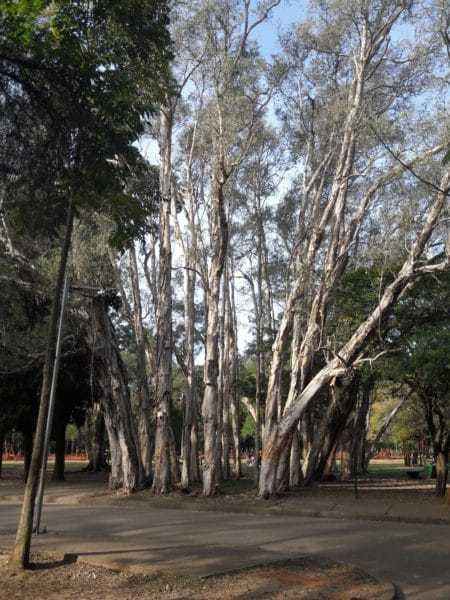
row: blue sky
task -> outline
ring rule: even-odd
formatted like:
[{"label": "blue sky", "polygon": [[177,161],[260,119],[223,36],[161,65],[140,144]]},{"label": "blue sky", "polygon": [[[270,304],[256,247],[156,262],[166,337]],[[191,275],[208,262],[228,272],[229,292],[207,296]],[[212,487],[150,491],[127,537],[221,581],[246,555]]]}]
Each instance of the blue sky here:
[{"label": "blue sky", "polygon": [[279,31],[288,28],[290,25],[303,19],[305,14],[305,8],[307,4],[306,0],[282,0],[280,4],[272,11],[270,19],[261,25],[255,30],[253,38],[258,42],[262,54],[268,59],[274,54],[278,52],[280,48],[278,41]]}]

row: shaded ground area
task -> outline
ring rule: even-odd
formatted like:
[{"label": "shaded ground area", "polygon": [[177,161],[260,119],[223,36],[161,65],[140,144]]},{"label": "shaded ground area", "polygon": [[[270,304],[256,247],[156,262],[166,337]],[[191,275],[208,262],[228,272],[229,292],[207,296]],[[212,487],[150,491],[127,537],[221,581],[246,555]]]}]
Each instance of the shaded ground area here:
[{"label": "shaded ground area", "polygon": [[[83,462],[67,462],[66,467],[66,479],[62,481],[52,481],[52,466],[50,462],[47,473],[47,480],[45,490],[46,501],[64,503],[65,499],[70,503],[84,500],[87,496],[98,495],[103,496],[109,493],[107,487],[108,474],[104,472],[96,473],[91,473],[84,470],[87,463]],[[23,476],[23,462],[6,462],[3,466],[0,482],[0,502],[21,502],[24,487]]]},{"label": "shaded ground area", "polygon": [[303,558],[261,568],[256,568],[205,580],[186,577],[150,576],[111,571],[106,569],[46,556],[34,556],[35,566],[33,572],[15,573],[4,567],[0,567],[3,597],[39,600],[68,600],[72,598],[82,598],[86,600],[116,600],[118,596],[123,600],[133,600],[137,598],[177,600],[195,598],[200,600],[245,599],[255,599],[344,600],[392,600],[393,587],[381,583],[356,568],[323,559]]}]

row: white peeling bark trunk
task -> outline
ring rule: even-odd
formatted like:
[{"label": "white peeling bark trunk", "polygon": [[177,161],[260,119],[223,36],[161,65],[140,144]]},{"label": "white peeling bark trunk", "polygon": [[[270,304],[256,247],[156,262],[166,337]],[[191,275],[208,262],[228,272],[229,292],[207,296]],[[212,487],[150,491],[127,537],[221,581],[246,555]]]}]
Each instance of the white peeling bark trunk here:
[{"label": "white peeling bark trunk", "polygon": [[114,421],[113,411],[106,408],[111,401],[105,398],[101,400],[102,404],[105,408],[105,425],[108,437],[110,456],[110,464],[109,487],[110,489],[115,490],[119,489],[123,486],[122,466],[121,453],[117,431]]},{"label": "white peeling bark trunk", "polygon": [[141,470],[140,458],[136,444],[136,434],[133,421],[126,369],[121,357],[111,321],[107,313],[107,304],[104,297],[100,296],[93,299],[93,312],[95,328],[95,337],[102,342],[103,348],[99,357],[102,365],[102,376],[101,385],[103,389],[102,399],[106,425],[110,443],[115,451],[120,447],[121,475],[122,486],[124,494],[130,494],[136,490],[140,483]]},{"label": "white peeling bark trunk", "polygon": [[202,406],[202,411],[204,435],[203,490],[204,496],[211,496],[215,494],[218,483],[217,478],[216,462],[217,443],[218,377],[219,343],[219,319],[220,285],[226,257],[228,238],[228,225],[225,212],[223,192],[223,182],[220,175],[216,173],[213,178],[212,195],[212,227],[211,231],[213,250],[209,275],[209,288],[207,292],[207,323],[205,369],[205,387]]},{"label": "white peeling bark trunk", "polygon": [[132,295],[134,308],[133,313],[133,326],[136,343],[137,369],[137,384],[136,388],[138,420],[137,424],[139,444],[144,480],[148,482],[152,477],[152,465],[154,445],[153,443],[152,426],[153,416],[151,396],[147,370],[146,347],[140,289],[136,252],[133,244],[129,251]]},{"label": "white peeling bark trunk", "polygon": [[156,343],[156,426],[154,464],[154,474],[152,488],[153,493],[157,495],[167,494],[178,481],[173,481],[173,476],[176,472],[176,466],[171,459],[172,454],[171,449],[173,437],[170,419],[172,396],[172,290],[171,280],[172,258],[170,223],[171,215],[171,155],[172,133],[172,108],[168,105],[160,111],[160,159],[161,164],[160,183],[161,193],[159,247],[158,300],[156,319],[157,338]]}]

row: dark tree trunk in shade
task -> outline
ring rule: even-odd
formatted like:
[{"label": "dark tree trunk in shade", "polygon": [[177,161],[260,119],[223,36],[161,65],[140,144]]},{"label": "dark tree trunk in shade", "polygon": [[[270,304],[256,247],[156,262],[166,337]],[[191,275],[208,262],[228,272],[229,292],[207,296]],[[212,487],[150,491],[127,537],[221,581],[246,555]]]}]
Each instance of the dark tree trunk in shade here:
[{"label": "dark tree trunk in shade", "polygon": [[352,430],[351,453],[352,477],[363,474],[365,470],[366,461],[365,457],[366,453],[367,439],[368,417],[371,399],[372,387],[372,382],[363,382],[361,386],[360,395],[360,400],[358,405]]},{"label": "dark tree trunk in shade", "polygon": [[98,410],[95,421],[93,450],[92,463],[92,472],[98,472],[106,468],[105,457],[105,424],[103,415],[101,410]]},{"label": "dark tree trunk in shade", "polygon": [[55,459],[52,479],[58,481],[63,481],[65,478],[65,453],[66,431],[66,422],[57,420],[54,425],[55,447]]},{"label": "dark tree trunk in shade", "polygon": [[448,470],[447,466],[448,456],[448,452],[443,451],[439,451],[436,456],[436,481],[435,494],[440,497],[444,497],[446,493],[446,490],[448,478]]},{"label": "dark tree trunk in shade", "polygon": [[294,433],[291,446],[290,463],[289,488],[291,489],[295,488],[299,486],[301,482],[300,453],[300,442],[299,438],[300,436],[298,428]]},{"label": "dark tree trunk in shade", "polygon": [[5,439],[5,435],[4,431],[0,430],[0,479],[2,478],[3,458],[4,447]]},{"label": "dark tree trunk in shade", "polygon": [[29,473],[32,455],[33,447],[33,434],[29,431],[25,431],[23,434],[23,447],[24,463],[24,467],[23,478],[24,482],[27,482]]},{"label": "dark tree trunk in shade", "polygon": [[86,470],[92,472],[99,472],[107,468],[105,457],[105,423],[100,401],[94,401],[93,406],[88,409],[86,416],[86,427],[88,462]]},{"label": "dark tree trunk in shade", "polygon": [[305,485],[309,485],[314,482],[322,479],[327,462],[335,447],[344,429],[350,415],[356,403],[358,395],[358,386],[356,381],[351,384],[348,380],[345,385],[338,386],[336,389],[332,390],[332,396],[330,404],[323,420],[315,436],[304,465],[304,479]]}]

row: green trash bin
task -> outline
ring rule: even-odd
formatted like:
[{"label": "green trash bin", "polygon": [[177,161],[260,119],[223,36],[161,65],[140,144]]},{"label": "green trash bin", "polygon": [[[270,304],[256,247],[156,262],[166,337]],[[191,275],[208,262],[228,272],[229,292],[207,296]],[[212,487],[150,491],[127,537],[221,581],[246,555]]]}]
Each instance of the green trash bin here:
[{"label": "green trash bin", "polygon": [[436,478],[436,468],[435,464],[427,464],[425,467],[425,472],[427,477],[432,479]]}]

